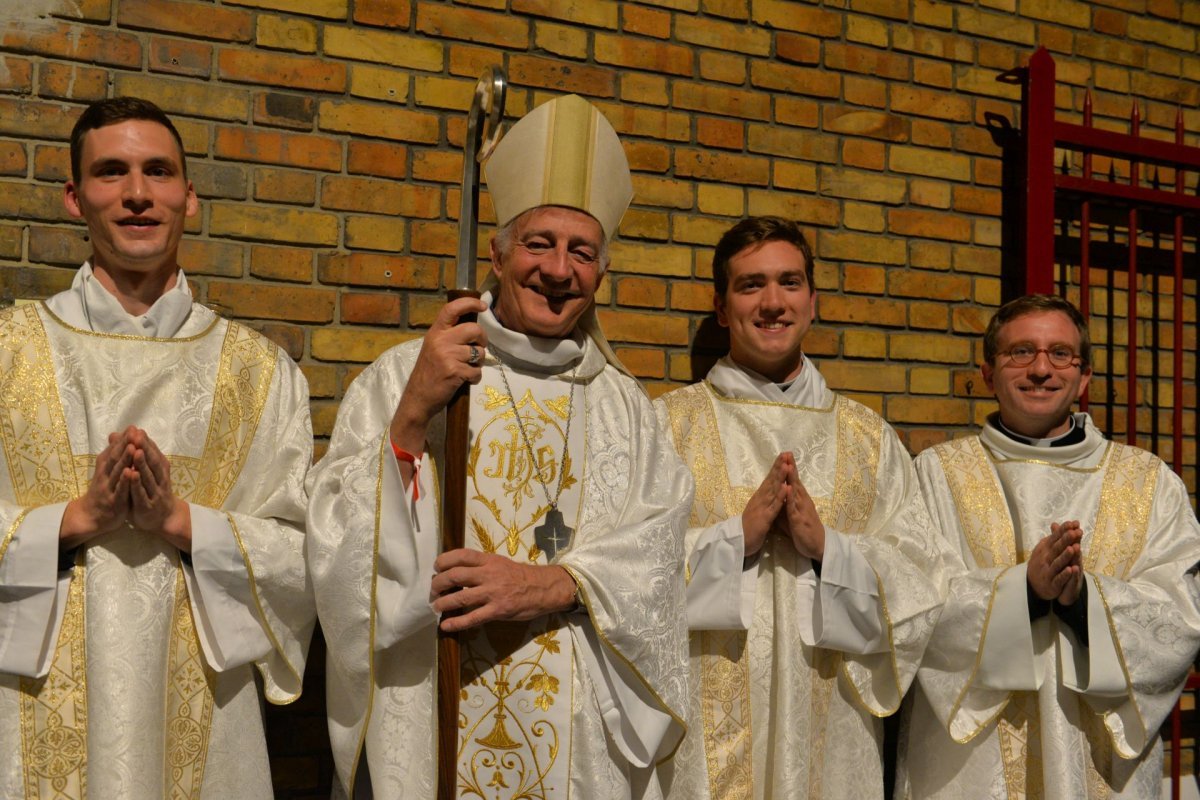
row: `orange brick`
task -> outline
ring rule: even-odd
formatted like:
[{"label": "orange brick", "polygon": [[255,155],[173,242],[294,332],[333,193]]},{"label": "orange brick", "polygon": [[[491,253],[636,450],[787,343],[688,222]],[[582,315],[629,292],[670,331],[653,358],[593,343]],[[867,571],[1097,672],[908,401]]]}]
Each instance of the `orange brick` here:
[{"label": "orange brick", "polygon": [[300,368],[305,377],[308,384],[310,397],[317,398],[331,398],[336,395],[338,388],[337,368],[330,366],[302,364]]},{"label": "orange brick", "polygon": [[766,158],[721,153],[685,148],[677,148],[675,152],[675,167],[677,176],[764,186],[768,184],[770,163]]},{"label": "orange brick", "polygon": [[362,286],[381,286],[411,289],[438,289],[440,278],[440,264],[438,259],[354,253],[350,254],[323,254],[318,257],[318,279],[321,283]]},{"label": "orange brick", "polygon": [[249,12],[203,3],[181,2],[174,0],[139,0],[133,3],[122,3],[118,5],[117,22],[122,27],[139,28],[160,32],[173,32],[201,38],[225,41],[248,42],[253,38],[253,17]]},{"label": "orange brick", "polygon": [[323,179],[321,205],[325,208],[424,218],[437,218],[440,214],[441,193],[437,188],[408,183],[360,178],[330,176]]},{"label": "orange brick", "polygon": [[140,69],[142,57],[141,43],[137,35],[89,26],[47,21],[36,25],[6,25],[0,33],[0,50],[64,58],[84,63]]},{"label": "orange brick", "polygon": [[776,35],[776,56],[783,60],[801,64],[812,65],[820,63],[820,40],[814,37],[779,31]]},{"label": "orange brick", "polygon": [[4,69],[0,71],[0,90],[25,94],[31,94],[33,90],[33,64],[29,60],[6,57],[3,63]]},{"label": "orange brick", "polygon": [[211,203],[209,229],[210,235],[301,244],[332,246],[338,242],[338,221],[335,215],[310,210],[254,206],[243,203],[239,204]]},{"label": "orange brick", "polygon": [[714,307],[713,296],[714,292],[712,285],[706,282],[688,281],[690,282],[675,282],[670,287],[670,308],[674,310],[701,312],[707,313],[712,311]]},{"label": "orange brick", "polygon": [[523,50],[529,47],[529,24],[521,18],[457,7],[439,5],[419,4],[417,10],[417,30],[427,35],[469,41]]},{"label": "orange brick", "polygon": [[761,60],[751,61],[751,83],[754,87],[781,91],[796,94],[829,98],[837,98],[841,92],[842,76],[801,67]]},{"label": "orange brick", "polygon": [[327,138],[311,135],[280,133],[255,129],[222,127],[217,129],[213,154],[219,158],[250,161],[333,171],[341,168],[341,148],[338,142]]},{"label": "orange brick", "polygon": [[906,304],[900,301],[869,297],[850,297],[833,294],[823,294],[818,302],[822,323],[851,323],[878,326],[903,328],[906,323]]},{"label": "orange brick", "polygon": [[885,109],[887,102],[887,84],[873,79],[860,77],[853,75],[845,75],[843,80],[845,101],[850,104]]},{"label": "orange brick", "polygon": [[[412,175],[415,180],[449,183],[457,183],[461,180],[462,166],[462,153],[427,150],[421,149],[413,151],[412,160]],[[352,166],[351,172],[363,171],[370,166],[371,153],[367,151],[363,153],[361,164],[356,167]],[[403,160],[396,154],[393,158],[399,169],[403,169]],[[402,173],[390,177],[405,177]],[[350,150],[353,152],[353,142]],[[351,164],[355,163],[352,159]]]},{"label": "orange brick", "polygon": [[254,199],[271,202],[287,202],[298,205],[312,205],[316,199],[316,176],[310,173],[283,169],[262,168],[254,170]]},{"label": "orange brick", "polygon": [[272,280],[306,283],[311,282],[313,274],[313,251],[303,249],[255,245],[251,247],[250,274],[256,277]]},{"label": "orange brick", "polygon": [[360,24],[371,25],[393,28],[407,28],[411,18],[411,0],[355,0],[353,21]]},{"label": "orange brick", "polygon": [[[347,145],[347,168],[350,173],[372,175],[394,178],[405,178],[407,174],[408,146],[390,143],[352,140]],[[419,179],[428,179],[428,176],[414,175]]]},{"label": "orange brick", "polygon": [[624,306],[647,307],[660,309],[665,307],[667,291],[665,282],[660,279],[633,277],[622,277],[616,283],[616,295],[618,304]]},{"label": "orange brick", "polygon": [[514,54],[509,58],[509,77],[512,84],[551,89],[560,92],[572,92],[587,96],[615,97],[617,74],[611,69],[593,67],[535,56]]},{"label": "orange brick", "polygon": [[364,103],[325,100],[320,102],[318,112],[319,125],[322,130],[371,136],[388,139],[432,144],[437,142],[438,137],[439,121],[436,115]]},{"label": "orange brick", "polygon": [[340,296],[340,320],[344,323],[358,324],[397,325],[401,323],[401,304],[399,294],[361,293],[347,292]]},{"label": "orange brick", "polygon": [[373,361],[386,350],[403,342],[418,338],[417,334],[403,332],[395,330],[367,330],[355,328],[336,328],[327,327],[312,330],[310,356],[320,361],[368,363]]},{"label": "orange brick", "polygon": [[854,72],[897,81],[907,80],[909,76],[909,60],[906,56],[861,46],[840,44],[836,42],[827,42],[825,46],[822,64],[825,69]]},{"label": "orange brick", "polygon": [[217,306],[228,316],[284,320],[302,322],[327,323],[332,321],[335,295],[331,290],[294,287],[283,287],[266,284],[231,283],[210,281],[208,285],[208,302]]},{"label": "orange brick", "polygon": [[777,29],[795,31],[823,38],[838,37],[842,32],[844,12],[796,4],[790,0],[755,0],[752,6],[751,17],[754,21]]},{"label": "orange brick", "polygon": [[687,142],[691,139],[690,115],[658,109],[642,107],[626,103],[621,104],[598,102],[596,105],[619,134],[648,137],[655,139]]},{"label": "orange brick", "polygon": [[25,148],[22,143],[14,141],[0,141],[0,175],[23,177],[26,173],[28,165]]},{"label": "orange brick", "polygon": [[739,120],[710,117],[697,117],[696,122],[696,137],[699,144],[725,149],[742,150],[745,146],[745,127],[743,122]]},{"label": "orange brick", "polygon": [[668,84],[665,77],[661,76],[630,72],[619,76],[621,97],[630,101],[660,106],[666,106],[669,101]]},{"label": "orange brick", "polygon": [[888,294],[892,296],[942,300],[949,302],[968,300],[971,292],[971,280],[968,276],[918,270],[892,271],[888,277]]},{"label": "orange brick", "polygon": [[246,91],[203,82],[168,80],[157,75],[118,73],[114,80],[114,94],[142,97],[155,103],[167,113],[214,119],[243,122],[247,117],[248,95]]},{"label": "orange brick", "polygon": [[894,423],[911,423],[953,425],[967,425],[970,421],[970,407],[967,401],[943,398],[894,396],[887,399],[887,419]]},{"label": "orange brick", "polygon": [[668,12],[623,3],[621,10],[622,27],[625,32],[644,35],[662,39],[670,38],[671,16]]},{"label": "orange brick", "polygon": [[615,351],[618,358],[636,377],[643,378],[660,379],[665,377],[665,361],[664,354],[660,349],[637,348],[619,348]]},{"label": "orange brick", "polygon": [[[348,0],[305,0],[301,7],[306,15],[330,19],[343,20],[347,18],[348,10]],[[295,12],[297,7],[295,0],[225,0],[226,4]]]},{"label": "orange brick", "polygon": [[856,0],[854,8],[857,13],[887,17],[895,20],[908,21],[910,12],[910,0]]},{"label": "orange brick", "polygon": [[599,63],[689,77],[693,71],[693,50],[684,46],[624,36],[596,33],[593,40],[595,59]]},{"label": "orange brick", "polygon": [[747,71],[746,60],[743,56],[711,51],[701,51],[699,58],[700,76],[706,80],[713,80],[725,83],[741,85],[745,82]]},{"label": "orange brick", "polygon": [[953,203],[956,211],[969,214],[979,214],[991,216],[999,216],[1002,208],[1002,197],[999,191],[959,185],[954,187],[953,196]]},{"label": "orange brick", "polygon": [[879,171],[883,170],[885,163],[885,145],[880,142],[857,139],[847,139],[842,142],[842,156],[843,164],[850,167],[858,167],[871,170]]},{"label": "orange brick", "polygon": [[263,92],[255,96],[253,116],[255,122],[266,125],[310,130],[316,117],[316,107],[314,99],[306,96],[290,95],[274,92]]},{"label": "orange brick", "polygon": [[224,49],[218,53],[218,67],[220,76],[227,81],[274,85],[290,88],[342,93],[346,87],[346,68],[343,64],[317,58],[290,55],[277,52],[264,52]]},{"label": "orange brick", "polygon": [[678,15],[675,20],[675,38],[695,46],[722,49],[754,56],[769,56],[771,49],[771,32],[759,26],[734,24],[709,18]]},{"label": "orange brick", "polygon": [[888,232],[896,235],[920,237],[924,239],[939,239],[951,241],[971,241],[971,220],[935,211],[925,211],[913,209],[893,209],[888,211]]},{"label": "orange brick", "polygon": [[668,345],[687,345],[689,341],[688,321],[686,318],[668,317],[658,314],[649,314],[597,309],[597,315],[608,339],[615,342],[623,342]]},{"label": "orange brick", "polygon": [[946,209],[950,208],[951,190],[951,185],[945,182],[922,179],[911,179],[909,186],[909,200],[911,205]]},{"label": "orange brick", "polygon": [[345,245],[347,249],[380,250],[390,252],[398,252],[404,249],[406,242],[405,227],[403,222],[393,217],[347,215],[345,219]]},{"label": "orange brick", "polygon": [[163,72],[195,77],[208,78],[212,72],[212,46],[199,42],[159,37],[151,37],[148,48],[151,72]]},{"label": "orange brick", "polygon": [[787,125],[809,128],[815,128],[819,124],[820,112],[820,104],[815,101],[799,98],[788,97],[780,95],[775,98],[775,122]]},{"label": "orange brick", "polygon": [[76,65],[48,62],[42,64],[39,71],[39,93],[42,97],[67,99],[85,101],[93,101],[104,97],[107,90],[107,74],[105,70]]},{"label": "orange brick", "polygon": [[913,66],[913,78],[916,83],[941,89],[950,89],[953,85],[953,72],[951,66],[945,63],[925,60],[915,60]]},{"label": "orange brick", "polygon": [[948,310],[946,305],[942,303],[916,302],[910,304],[908,309],[909,327],[916,329],[930,329],[944,331],[948,330]]},{"label": "orange brick", "polygon": [[[87,238],[85,229],[72,229],[31,225],[29,229],[29,258],[30,262],[76,267],[91,256],[91,245]],[[9,257],[16,259],[20,258],[21,238],[21,228],[6,228],[0,229],[0,237],[4,242],[4,248],[10,253]],[[55,291],[66,290],[73,279],[73,274],[67,272],[63,286]],[[18,297],[47,296],[30,288],[30,294],[17,294]],[[0,273],[12,272],[14,268],[8,267]]]},{"label": "orange brick", "polygon": [[952,262],[952,250],[949,244],[925,240],[914,240],[910,245],[910,253],[909,266],[914,268],[925,269],[949,270]]},{"label": "orange brick", "polygon": [[181,243],[179,253],[179,261],[189,275],[206,275],[233,278],[239,278],[243,275],[244,247],[236,243],[185,238]]},{"label": "orange brick", "polygon": [[512,0],[512,12],[542,17],[547,17],[578,26],[598,27],[612,29],[617,29],[619,14],[619,3],[609,0],[575,0],[569,3],[562,0]]},{"label": "orange brick", "polygon": [[450,74],[478,79],[484,70],[496,63],[495,51],[490,48],[476,47],[456,43],[449,46],[449,70]]},{"label": "orange brick", "polygon": [[703,0],[702,10],[707,14],[740,21],[745,21],[749,19],[749,0]]},{"label": "orange brick", "polygon": [[[426,221],[411,222],[410,237],[410,248],[413,252],[432,255],[457,256],[457,236],[458,230],[455,224],[449,223]],[[480,247],[485,244],[481,240]]]},{"label": "orange brick", "polygon": [[814,191],[817,185],[817,173],[815,165],[799,163],[781,160],[777,160],[773,166],[773,173],[772,178],[774,186],[781,189],[788,189],[804,191]]},{"label": "orange brick", "polygon": [[847,292],[880,295],[884,294],[886,287],[886,270],[879,267],[872,267],[850,264],[841,266],[842,289]]},{"label": "orange brick", "polygon": [[671,151],[669,147],[655,143],[632,140],[625,140],[622,144],[629,162],[631,170],[664,173],[669,169],[671,161]]}]

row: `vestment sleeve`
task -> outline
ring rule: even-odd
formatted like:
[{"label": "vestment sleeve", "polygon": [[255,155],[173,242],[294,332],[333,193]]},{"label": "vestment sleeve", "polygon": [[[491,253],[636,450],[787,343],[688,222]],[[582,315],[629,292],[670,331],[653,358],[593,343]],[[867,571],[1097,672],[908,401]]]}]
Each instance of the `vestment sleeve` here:
[{"label": "vestment sleeve", "polygon": [[[287,355],[278,350],[271,387],[247,458],[237,481],[220,509],[209,509],[193,504],[193,520],[202,523],[199,551],[193,553],[190,593],[193,611],[210,646],[215,644],[227,668],[253,660],[263,677],[265,698],[274,703],[290,702],[300,694],[305,661],[315,618],[315,609],[304,559],[305,478],[312,458],[312,438],[306,380]],[[260,628],[254,632],[251,614]]]},{"label": "vestment sleeve", "polygon": [[[1118,669],[1124,681],[1101,680],[1083,694],[1086,701],[1103,717],[1118,754],[1129,759],[1142,751],[1157,732],[1173,706],[1200,645],[1200,595],[1195,572],[1200,553],[1200,528],[1182,480],[1164,464],[1160,464],[1144,545],[1125,578],[1089,574],[1089,603],[1095,595],[1095,606],[1089,607],[1089,637],[1096,649],[1096,639],[1113,641],[1117,664],[1090,663],[1090,678]],[[1106,652],[1097,648],[1096,658]]]},{"label": "vestment sleeve", "polygon": [[0,505],[0,518],[9,523],[4,527],[5,537],[0,543],[0,672],[40,678],[48,671],[64,613],[71,574],[70,570],[59,572],[59,530],[66,503],[57,503],[30,509],[21,509],[9,503]]},{"label": "vestment sleeve", "polygon": [[[842,652],[843,671],[859,702],[872,715],[883,716],[894,712],[915,675],[936,622],[944,595],[944,556],[942,543],[937,540],[920,490],[911,459],[891,427],[880,421],[884,427],[880,440],[880,454],[872,509],[863,532],[845,536],[874,573],[883,622],[882,647],[872,652]],[[871,616],[870,602],[851,586],[844,598],[864,607],[857,614]]]}]

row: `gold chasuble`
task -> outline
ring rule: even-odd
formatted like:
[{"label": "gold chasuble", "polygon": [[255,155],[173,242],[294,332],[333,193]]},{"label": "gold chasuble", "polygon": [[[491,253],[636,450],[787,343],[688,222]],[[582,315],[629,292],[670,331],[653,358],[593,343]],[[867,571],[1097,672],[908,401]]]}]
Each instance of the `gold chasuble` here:
[{"label": "gold chasuble", "polygon": [[[489,310],[479,316],[489,338],[481,382],[471,389],[466,546],[529,564],[548,563],[536,534],[555,496],[567,528],[553,560],[576,578],[583,609],[519,622],[489,623],[462,634],[457,796],[479,800],[615,800],[659,797],[655,765],[672,754],[682,737],[687,674],[683,620],[682,528],[691,489],[685,470],[658,429],[650,403],[635,382],[610,365],[593,340],[536,340],[538,352],[523,344],[524,362],[500,347],[524,336],[501,328]],[[428,595],[439,543],[439,512],[444,416],[433,420],[414,486],[404,487],[388,441],[388,427],[422,344],[417,340],[389,350],[355,380],[342,403],[328,452],[310,478],[309,557],[322,625],[329,638],[329,724],[337,775],[335,797],[351,796],[369,783],[375,797],[432,797],[436,794],[435,717],[436,623]]]},{"label": "gold chasuble", "polygon": [[[572,698],[573,641],[563,615],[552,615],[527,622],[490,623],[461,635],[463,696],[460,705],[459,797],[491,800],[567,797]],[[465,546],[532,564],[546,564],[545,554],[535,544],[534,531],[549,509],[542,483],[552,499],[562,481],[558,505],[571,529],[577,529],[580,483],[576,461],[582,462],[586,432],[585,392],[576,391],[576,403],[571,403],[569,382],[525,379],[520,373],[508,373],[513,399],[494,370],[488,369],[488,381],[476,388],[472,412],[473,439],[468,460],[468,528]],[[570,429],[571,443],[564,448],[570,409],[577,416]]]},{"label": "gold chasuble", "polygon": [[749,800],[756,798],[881,798],[882,774],[878,757],[881,728],[878,717],[894,712],[914,672],[938,603],[937,591],[920,570],[938,561],[929,549],[928,520],[911,476],[911,463],[892,431],[873,411],[828,391],[820,381],[823,408],[729,397],[707,382],[669,393],[659,400],[677,449],[693,473],[697,489],[689,523],[688,548],[690,552],[707,529],[740,514],[780,452],[792,450],[800,475],[826,527],[847,536],[873,569],[885,633],[882,651],[862,656],[805,644],[800,635],[799,577],[809,565],[786,536],[769,535],[758,561],[753,620],[748,630],[693,630],[691,637],[693,696],[691,727],[701,733],[685,742],[675,763],[671,796],[678,799]]},{"label": "gold chasuble", "polygon": [[[203,798],[222,796],[231,778],[207,780],[214,750],[224,763],[236,742],[214,742],[214,731],[243,738],[258,732],[258,743],[246,746],[251,759],[263,749],[255,686],[247,666],[219,675],[205,662],[179,552],[155,535],[126,526],[91,540],[76,552],[57,640],[46,644],[52,650],[48,675],[38,678],[0,675],[0,741],[6,754],[0,780],[6,797],[40,800]],[[197,335],[175,340],[89,333],[69,327],[42,305],[30,304],[0,313],[0,440],[5,468],[0,475],[0,512],[5,522],[0,560],[20,541],[31,510],[83,495],[109,432],[134,424],[144,427],[170,458],[173,491],[193,505],[249,511],[276,488],[249,488],[242,476],[248,463],[265,470],[264,451],[251,455],[258,434],[283,435],[272,402],[279,403],[278,349],[253,331],[212,317]],[[286,606],[252,585],[258,615],[268,620],[268,634],[280,652],[260,665],[275,700],[284,700],[298,693],[303,651],[276,615]],[[257,541],[259,520],[229,518],[253,583],[257,559],[270,556]],[[227,707],[214,726],[214,703],[217,696]],[[256,777],[242,796],[263,796]],[[294,445],[271,444],[285,455]]]},{"label": "gold chasuble", "polygon": [[[1200,618],[1193,569],[1200,556],[1200,531],[1183,484],[1158,458],[1140,449],[1105,440],[1085,415],[1075,415],[1086,436],[1081,443],[1058,447],[1038,447],[1014,441],[989,422],[980,437],[966,437],[936,446],[916,459],[923,489],[948,544],[955,548],[949,597],[919,676],[901,768],[900,795],[918,798],[996,797],[1059,800],[1158,797],[1163,751],[1157,731],[1174,702],[1200,641]],[[1082,644],[1055,613],[1030,622],[1026,599],[1025,561],[1052,524],[1078,519],[1081,525],[1088,641]]]}]

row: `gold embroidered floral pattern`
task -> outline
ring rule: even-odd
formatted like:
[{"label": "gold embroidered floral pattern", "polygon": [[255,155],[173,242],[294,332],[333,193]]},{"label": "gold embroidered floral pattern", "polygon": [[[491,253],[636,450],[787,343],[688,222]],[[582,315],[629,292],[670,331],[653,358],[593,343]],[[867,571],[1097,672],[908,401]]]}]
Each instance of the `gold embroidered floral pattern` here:
[{"label": "gold embroidered floral pattern", "polygon": [[1008,800],[1037,800],[1044,797],[1039,714],[1037,704],[1037,694],[1032,692],[1014,692],[997,724]]},{"label": "gold embroidered floral pattern", "polygon": [[172,634],[168,656],[167,708],[165,797],[172,799],[198,797],[203,777],[213,705],[212,689],[213,677],[201,654],[182,569],[180,567],[176,579]]},{"label": "gold embroidered floral pattern", "polygon": [[966,437],[937,445],[936,451],[947,479],[959,517],[959,523],[965,535],[977,565],[983,567],[1010,566],[1017,563],[1016,540],[1012,522],[1008,514],[999,483],[986,453],[977,437]]}]

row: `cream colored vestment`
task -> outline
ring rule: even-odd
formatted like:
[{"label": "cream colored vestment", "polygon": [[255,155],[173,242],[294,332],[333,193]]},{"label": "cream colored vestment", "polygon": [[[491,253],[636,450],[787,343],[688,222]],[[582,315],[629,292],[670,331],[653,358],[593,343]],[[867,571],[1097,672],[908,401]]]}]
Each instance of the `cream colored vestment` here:
[{"label": "cream colored vestment", "polygon": [[[534,470],[555,490],[561,473],[566,475],[560,506],[574,531],[574,542],[555,559],[577,579],[586,612],[545,616],[526,623],[491,623],[464,636],[458,777],[459,797],[597,798],[658,797],[653,764],[672,754],[682,734],[687,677],[681,564],[683,524],[692,484],[657,426],[649,402],[633,381],[610,366],[592,340],[537,340],[502,329],[489,311],[480,316],[490,338],[481,383],[472,388],[466,545],[528,563],[545,564],[545,554],[534,546],[534,529],[548,507]],[[387,428],[422,344],[413,341],[388,351],[356,379],[343,402],[328,453],[312,474],[309,561],[329,650],[329,713],[339,792],[360,791],[367,766],[375,797],[434,797],[436,621],[428,596],[438,544],[444,416],[435,421],[417,477],[418,497],[404,490],[388,441]],[[514,400],[535,455],[532,464],[513,411]],[[503,360],[513,398],[500,377],[497,358]],[[571,419],[567,460],[562,458],[568,415]]]},{"label": "cream colored vestment", "polygon": [[[707,381],[663,396],[656,404],[697,483],[687,537],[692,683],[688,738],[668,771],[672,797],[681,800],[775,798],[878,798],[882,796],[881,717],[895,711],[915,672],[938,611],[940,558],[910,459],[889,425],[865,407],[831,392],[809,360],[787,392],[725,358],[712,370]],[[813,497],[828,534],[819,576],[786,536],[770,535],[759,557],[743,569],[742,511],[781,451],[794,453],[800,479]]]},{"label": "cream colored vestment", "polygon": [[[71,290],[46,302],[9,308],[0,315],[0,512],[0,690],[0,796],[7,798],[271,798],[272,792],[254,666],[272,703],[288,702],[298,695],[314,612],[303,561],[304,478],[312,454],[305,380],[285,354],[254,332],[192,304],[184,279],[142,318],[129,317],[83,266]],[[108,435],[131,424],[143,428],[170,459],[173,490],[191,504],[194,549],[188,559],[156,535],[126,526],[91,540],[60,566],[57,531],[66,502],[84,492]]]},{"label": "cream colored vestment", "polygon": [[[932,447],[917,459],[918,474],[932,513],[954,554],[948,598],[915,686],[897,796],[917,798],[1158,798],[1163,758],[1158,728],[1173,705],[1200,643],[1200,613],[1194,567],[1200,556],[1200,530],[1183,483],[1162,461],[1145,451],[1106,440],[1085,414],[1078,414],[1076,422],[1085,426],[1085,440],[1057,448],[1017,443],[989,421],[981,434]],[[1050,525],[1070,520],[1081,522],[1089,641],[1085,647],[1053,613],[1030,624],[1025,563],[1035,544],[1050,532]]]}]

